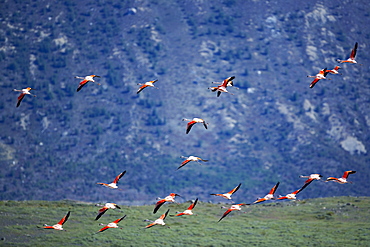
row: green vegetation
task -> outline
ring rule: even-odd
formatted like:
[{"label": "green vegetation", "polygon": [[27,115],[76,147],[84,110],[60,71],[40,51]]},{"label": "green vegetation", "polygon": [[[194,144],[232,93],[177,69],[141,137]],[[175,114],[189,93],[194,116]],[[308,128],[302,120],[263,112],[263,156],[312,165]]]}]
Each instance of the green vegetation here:
[{"label": "green vegetation", "polygon": [[[189,206],[189,202],[180,204],[165,204],[156,215],[152,215],[153,205],[139,206],[121,206],[121,211],[109,209],[97,222],[94,219],[99,208],[88,203],[69,201],[50,202],[42,201],[0,201],[0,245],[5,246],[104,246],[366,246],[370,240],[369,230],[370,226],[370,197],[333,197],[296,201],[267,203],[250,206],[244,206],[243,210],[232,212],[220,222],[216,222],[226,209],[222,209],[223,204],[212,204],[201,202],[194,208],[193,212],[198,215],[177,217],[168,216],[165,220],[167,226],[155,226],[148,229],[143,229],[148,223],[145,219],[154,220],[169,207],[171,216],[177,211],[183,211]],[[45,223],[49,225],[55,224],[65,215],[67,211],[71,211],[71,216],[63,227],[66,231],[58,231],[39,228]],[[109,229],[104,232],[95,234],[101,227],[99,223],[106,224],[121,217],[126,214],[128,216],[118,224],[122,229]]]}]

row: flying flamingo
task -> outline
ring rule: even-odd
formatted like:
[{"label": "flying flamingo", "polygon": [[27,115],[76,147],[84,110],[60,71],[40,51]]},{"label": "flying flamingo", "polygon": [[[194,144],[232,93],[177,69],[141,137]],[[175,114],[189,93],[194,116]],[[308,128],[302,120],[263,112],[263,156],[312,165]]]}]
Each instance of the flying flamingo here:
[{"label": "flying flamingo", "polygon": [[56,224],[52,226],[47,225],[45,224],[43,228],[48,229],[63,230],[65,230],[62,227],[63,225],[68,219],[70,215],[70,211],[68,211],[68,213]]},{"label": "flying flamingo", "polygon": [[104,186],[105,186],[109,188],[114,189],[118,188],[117,184],[119,180],[126,172],[126,169],[125,171],[121,173],[115,178],[113,182],[109,184],[103,183],[96,183]]},{"label": "flying flamingo", "polygon": [[187,157],[183,156],[181,156],[181,158],[185,158],[187,160],[184,160],[181,164],[177,169],[177,170],[184,166],[191,161],[194,161],[199,163],[199,161],[208,162],[208,160],[205,160],[199,157],[191,156]]},{"label": "flying flamingo", "polygon": [[347,181],[348,176],[351,174],[353,174],[357,172],[355,171],[351,170],[349,171],[345,171],[342,177],[340,178],[331,177],[327,178],[326,182],[330,181],[334,181],[339,183],[342,184],[348,183],[352,183],[351,181]]},{"label": "flying flamingo", "polygon": [[207,88],[209,89],[213,92],[217,91],[217,97],[219,97],[220,96],[222,92],[227,93],[229,93],[233,95],[233,94],[227,91],[227,86],[233,86],[233,82],[232,81],[235,77],[236,76],[233,76],[226,78],[219,86],[215,87],[211,87]]},{"label": "flying flamingo", "polygon": [[219,222],[225,217],[232,211],[239,210],[239,211],[241,210],[241,206],[245,205],[249,205],[250,204],[242,203],[240,204],[235,204],[233,205],[229,208],[228,209],[222,216],[219,220],[218,222]]},{"label": "flying flamingo", "polygon": [[36,90],[30,87],[28,87],[26,88],[21,90],[13,89],[13,91],[20,92],[22,93],[18,96],[18,99],[16,107],[19,107],[21,102],[25,96],[26,94],[31,95],[35,97],[37,96],[30,93],[31,90]]},{"label": "flying flamingo", "polygon": [[332,69],[330,70],[326,70],[324,71],[332,74],[340,74],[338,70],[342,68],[340,66],[336,66]]},{"label": "flying flamingo", "polygon": [[311,82],[310,87],[311,88],[313,88],[318,81],[322,79],[327,79],[326,76],[329,72],[327,72],[327,68],[320,70],[320,72],[314,76],[307,75],[309,76],[306,77],[309,77],[316,78]]},{"label": "flying flamingo", "polygon": [[166,202],[175,202],[175,200],[174,200],[176,196],[181,196],[175,193],[169,193],[171,194],[167,196],[163,199],[160,199],[160,200],[156,202],[156,205],[153,212],[155,214],[162,205]]},{"label": "flying flamingo", "polygon": [[321,179],[323,176],[319,174],[309,174],[311,175],[307,176],[300,175],[300,178],[309,178],[305,181],[305,185],[307,183],[309,183],[314,180],[321,180]]},{"label": "flying flamingo", "polygon": [[[165,224],[164,220],[168,214],[170,210],[169,208],[168,210],[157,219],[155,221],[151,221],[152,223],[146,226],[145,228],[149,228],[155,225],[165,225]],[[146,221],[150,221],[151,220],[144,220]]]},{"label": "flying flamingo", "polygon": [[226,199],[232,200],[231,199],[231,195],[234,193],[240,188],[241,184],[241,182],[239,185],[230,191],[226,193],[222,194],[209,194],[211,195],[220,196]]},{"label": "flying flamingo", "polygon": [[252,203],[254,204],[269,200],[275,199],[274,194],[276,191],[278,187],[280,182],[278,182],[269,192],[265,197],[257,199],[255,202]]},{"label": "flying flamingo", "polygon": [[285,199],[296,200],[296,195],[309,185],[312,181],[311,181],[307,183],[306,183],[299,189],[291,193],[286,195],[287,196],[283,196],[276,199],[278,200],[282,200]]},{"label": "flying flamingo", "polygon": [[[96,233],[102,232],[110,228],[118,228],[118,223],[126,217],[126,215],[123,216],[123,217],[116,220],[106,225],[101,223],[98,225],[104,225],[106,226],[102,228],[97,232]],[[121,227],[120,229],[122,229]]]},{"label": "flying flamingo", "polygon": [[186,133],[187,135],[190,131],[193,125],[195,125],[197,123],[202,123],[206,129],[208,129],[207,125],[209,124],[205,122],[206,121],[200,118],[193,118],[192,120],[184,118],[184,119],[181,120],[184,121],[188,121],[187,126]]},{"label": "flying flamingo", "polygon": [[355,58],[357,51],[358,43],[356,42],[354,47],[351,52],[350,56],[347,60],[343,60],[337,59],[337,62],[342,63],[351,63],[355,64],[358,62],[355,59]]},{"label": "flying flamingo", "polygon": [[198,201],[198,197],[184,212],[177,213],[175,216],[189,215],[193,215],[192,209],[193,211],[193,209],[196,205]]},{"label": "flying flamingo", "polygon": [[[107,203],[101,208],[100,208],[98,212],[99,212],[95,219],[96,220],[97,220],[109,209],[117,209],[115,208],[121,209],[117,204],[113,203]],[[96,206],[102,206],[98,204],[97,204]]]},{"label": "flying flamingo", "polygon": [[[79,92],[82,88],[83,87],[89,82],[91,82],[95,83],[94,76],[95,77],[101,78],[99,77],[101,76],[95,75],[91,75],[83,77],[76,76],[74,77],[78,79],[82,79],[82,80],[79,85],[79,86],[76,91]],[[100,83],[96,83],[98,85],[100,85]]]},{"label": "flying flamingo", "polygon": [[139,94],[144,88],[149,87],[153,87],[157,89],[158,89],[158,88],[154,86],[154,83],[158,81],[159,80],[154,80],[146,82],[144,84],[140,83],[136,84],[139,85],[143,85],[138,89],[137,94]]}]

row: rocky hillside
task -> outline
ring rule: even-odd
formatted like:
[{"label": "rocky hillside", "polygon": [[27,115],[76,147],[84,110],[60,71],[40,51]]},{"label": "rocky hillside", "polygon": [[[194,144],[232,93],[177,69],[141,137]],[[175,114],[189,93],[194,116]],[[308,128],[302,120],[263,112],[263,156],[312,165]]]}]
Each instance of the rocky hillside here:
[{"label": "rocky hillside", "polygon": [[[51,200],[70,199],[88,201],[112,201],[129,204],[152,203],[157,196],[163,197],[174,191],[187,199],[218,200],[208,194],[226,192],[242,182],[235,201],[251,201],[267,192],[279,180],[281,184],[277,193],[286,194],[298,189],[304,182],[298,175],[319,173],[326,177],[340,177],[345,170],[357,170],[349,178],[354,184],[318,183],[311,184],[299,197],[306,198],[346,195],[370,195],[368,191],[370,170],[368,166],[370,141],[369,72],[368,45],[370,41],[369,28],[369,3],[365,1],[306,1],[299,5],[294,1],[287,1],[283,4],[266,1],[196,1],[135,0],[121,1],[49,1],[6,1],[1,4],[0,17],[0,84],[2,95],[0,102],[0,163],[0,199],[25,200]],[[328,75],[329,80],[321,80],[313,89],[308,88],[313,78],[306,78],[324,68],[332,69],[337,64],[336,59],[347,59],[356,41],[358,45],[357,64],[342,64],[341,75]],[[231,76],[235,76],[234,87],[219,97],[207,88]],[[19,108],[15,108],[18,94],[11,90],[29,87],[35,88],[36,98],[26,96]],[[182,118],[203,117],[209,124],[207,130],[198,124],[186,135],[186,124]],[[119,181],[120,192],[100,187],[97,182],[110,182],[125,169],[127,174]],[[75,92],[80,81],[74,76],[99,75],[96,79],[101,85],[89,83],[79,92]],[[181,156],[195,155],[210,161],[201,165],[193,162],[176,171],[183,160]],[[138,84],[154,79],[159,89],[147,88],[137,95]]]}]

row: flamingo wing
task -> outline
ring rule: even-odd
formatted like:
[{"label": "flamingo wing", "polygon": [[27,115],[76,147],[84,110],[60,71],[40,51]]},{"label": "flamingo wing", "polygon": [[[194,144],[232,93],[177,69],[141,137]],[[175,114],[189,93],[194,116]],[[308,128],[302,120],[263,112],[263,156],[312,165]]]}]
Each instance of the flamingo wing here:
[{"label": "flamingo wing", "polygon": [[225,217],[232,211],[234,210],[228,209],[219,220],[218,222],[219,222]]},{"label": "flamingo wing", "polygon": [[110,228],[111,227],[106,226],[102,228],[98,231],[99,232],[97,233],[102,232]]},{"label": "flamingo wing", "polygon": [[342,177],[342,178],[347,179],[350,174],[353,174],[357,172],[355,171],[351,171],[353,170],[349,171],[344,172],[344,173]]},{"label": "flamingo wing", "polygon": [[236,76],[233,76],[226,78],[223,82],[221,86],[225,87],[226,88],[228,83],[230,82],[228,81],[232,81],[235,77]]},{"label": "flamingo wing", "polygon": [[79,85],[79,86],[76,91],[79,92],[82,88],[83,87],[88,83],[88,80],[84,79],[86,80],[81,81]]},{"label": "flamingo wing", "polygon": [[297,194],[307,187],[313,180],[310,181],[306,183],[298,190],[297,190],[291,194]]},{"label": "flamingo wing", "polygon": [[145,228],[149,228],[157,224],[155,223],[154,222],[150,224],[145,227]]},{"label": "flamingo wing", "polygon": [[259,198],[261,199],[258,199],[254,202],[252,203],[254,204],[262,202],[268,200],[264,198]]},{"label": "flamingo wing", "polygon": [[219,97],[221,95],[221,91],[218,91],[217,93],[217,97]]},{"label": "flamingo wing", "polygon": [[139,88],[137,92],[138,95],[144,88],[148,87],[148,86],[144,84],[144,85]]},{"label": "flamingo wing", "polygon": [[285,196],[277,198],[277,200],[289,199],[288,198],[287,196]]},{"label": "flamingo wing", "polygon": [[99,213],[96,217],[95,220],[97,220],[109,209],[106,207],[102,207],[104,208],[99,209]]},{"label": "flamingo wing", "polygon": [[18,101],[16,107],[19,107],[21,102],[23,99],[25,95],[25,93],[21,93],[18,98]]},{"label": "flamingo wing", "polygon": [[160,219],[164,220],[167,216],[170,210],[169,208],[165,213],[161,215],[159,219]]},{"label": "flamingo wing", "polygon": [[112,223],[116,223],[117,224],[121,221],[127,216],[125,214],[124,216],[112,222]]},{"label": "flamingo wing", "polygon": [[311,83],[309,87],[312,88],[316,85],[315,84],[321,79],[315,78]]},{"label": "flamingo wing", "polygon": [[192,210],[196,205],[198,201],[198,197],[188,208],[188,210]]},{"label": "flamingo wing", "polygon": [[160,200],[157,202],[153,212],[155,214],[159,209],[159,208],[167,201],[163,199],[161,200]]},{"label": "flamingo wing", "polygon": [[355,58],[357,51],[358,43],[356,42],[354,47],[351,52],[350,57],[350,59],[355,59]]},{"label": "flamingo wing", "polygon": [[190,121],[190,123],[189,121],[187,125],[186,134],[188,134],[189,133],[194,124],[196,124],[196,122],[194,121]]},{"label": "flamingo wing", "polygon": [[241,182],[239,185],[229,192],[227,193],[229,194],[233,194],[234,193],[240,188],[241,184]]},{"label": "flamingo wing", "polygon": [[183,161],[179,167],[178,166],[177,170],[184,166],[191,161],[187,159],[188,160]]},{"label": "flamingo wing", "polygon": [[273,195],[277,189],[280,183],[279,181],[270,191],[270,192],[268,193]]},{"label": "flamingo wing", "polygon": [[68,211],[68,212],[58,223],[58,224],[63,225],[68,219],[70,215],[70,211]]},{"label": "flamingo wing", "polygon": [[125,171],[121,173],[114,179],[113,183],[117,183],[122,176],[125,175],[126,171],[125,169]]},{"label": "flamingo wing", "polygon": [[310,178],[306,180],[305,182],[306,183],[304,184],[309,183],[315,179],[312,178]]},{"label": "flamingo wing", "polygon": [[42,228],[47,229],[56,229],[52,226],[45,226]]}]

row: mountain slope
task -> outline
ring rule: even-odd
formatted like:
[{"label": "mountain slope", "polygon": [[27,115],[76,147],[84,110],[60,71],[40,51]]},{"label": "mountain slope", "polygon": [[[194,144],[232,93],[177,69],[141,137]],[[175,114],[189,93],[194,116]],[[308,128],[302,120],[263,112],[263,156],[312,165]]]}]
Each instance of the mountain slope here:
[{"label": "mountain slope", "polygon": [[[341,176],[345,170],[358,170],[350,178],[355,184],[342,186],[332,183],[311,185],[301,196],[305,198],[321,196],[368,195],[368,158],[370,115],[367,105],[370,92],[367,85],[369,80],[367,46],[370,37],[366,33],[369,18],[365,1],[334,3],[330,1],[314,1],[296,5],[293,1],[285,5],[255,1],[226,1],[213,3],[205,1],[126,1],[122,3],[88,1],[55,3],[33,2],[35,3],[7,2],[2,4],[0,41],[1,79],[1,146],[0,199],[24,200],[31,199],[50,200],[71,199],[88,201],[113,200],[131,204],[143,204],[174,191],[186,197],[200,196],[204,200],[213,200],[209,193],[227,191],[242,182],[238,197],[251,200],[265,193],[267,189],[280,180],[282,193],[299,188],[304,182],[297,177],[302,174],[319,173],[325,176]],[[358,60],[362,65],[344,64],[341,75],[329,75],[330,80],[321,80],[312,90],[308,87],[311,80],[307,75],[313,75],[323,68],[332,68],[338,63],[334,60],[347,58],[355,42],[359,43]],[[224,93],[219,97],[206,88],[232,75],[237,76],[233,83],[241,89],[230,88],[231,95]],[[117,193],[98,186],[96,182],[109,182],[124,169],[128,171],[119,184],[123,188],[122,197],[116,199]],[[37,98],[26,97],[19,108],[15,108],[17,95],[12,88],[36,87]],[[178,171],[174,171],[182,161],[180,155],[194,155],[211,160],[201,166],[191,163]],[[185,134],[186,124],[182,118],[203,117],[209,124],[208,130],[196,125],[189,134]],[[78,79],[73,78],[90,74],[101,75],[97,80],[101,86],[90,83],[77,93]],[[138,84],[155,79],[158,89],[148,88],[137,94]]]}]

